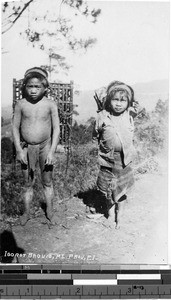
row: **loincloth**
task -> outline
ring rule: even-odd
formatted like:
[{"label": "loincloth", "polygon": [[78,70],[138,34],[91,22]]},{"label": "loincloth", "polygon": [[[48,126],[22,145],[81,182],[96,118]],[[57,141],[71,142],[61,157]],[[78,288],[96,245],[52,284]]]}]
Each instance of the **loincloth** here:
[{"label": "loincloth", "polygon": [[21,145],[23,149],[26,153],[27,158],[28,162],[28,166],[30,170],[35,171],[37,163],[41,160],[44,161],[44,165],[45,165],[47,156],[51,146],[51,138],[48,139],[41,143],[36,145],[32,145],[25,142],[22,142]]},{"label": "loincloth", "polygon": [[126,166],[123,166],[121,156],[122,155],[118,152],[114,153],[114,163],[113,168],[110,168],[103,166],[100,167],[100,170],[98,175],[97,184],[98,189],[107,196],[107,198],[111,196],[112,193],[114,196],[114,201],[118,201],[122,196],[124,196],[129,189],[134,183],[134,180],[133,171],[130,164]]}]

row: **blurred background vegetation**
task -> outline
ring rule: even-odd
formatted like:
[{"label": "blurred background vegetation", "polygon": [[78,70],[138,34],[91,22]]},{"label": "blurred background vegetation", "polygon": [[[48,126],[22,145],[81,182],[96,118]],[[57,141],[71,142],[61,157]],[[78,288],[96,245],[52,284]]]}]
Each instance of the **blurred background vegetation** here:
[{"label": "blurred background vegetation", "polygon": [[[97,142],[92,142],[92,134],[95,118],[91,117],[85,124],[78,124],[75,120],[73,123],[71,133],[72,148],[69,156],[66,151],[56,152],[56,161],[54,171],[54,181],[56,201],[62,201],[80,193],[95,189],[98,172],[98,164],[97,160],[98,150],[98,146]],[[137,153],[136,159],[134,163],[135,177],[143,176],[146,172],[159,172],[160,167],[158,158],[162,157],[167,160],[168,144],[168,100],[164,101],[158,100],[154,110],[148,113],[145,108],[142,111],[135,119],[135,133],[134,142]],[[11,131],[11,120],[6,120],[2,119],[1,128],[1,211],[2,215],[16,218],[22,213],[23,207],[22,195],[23,185],[23,179],[19,163],[16,163],[14,169],[13,162],[13,147]],[[38,210],[43,198],[43,194],[40,179],[39,171],[37,171],[37,177],[35,185],[34,200],[34,214]]]}]

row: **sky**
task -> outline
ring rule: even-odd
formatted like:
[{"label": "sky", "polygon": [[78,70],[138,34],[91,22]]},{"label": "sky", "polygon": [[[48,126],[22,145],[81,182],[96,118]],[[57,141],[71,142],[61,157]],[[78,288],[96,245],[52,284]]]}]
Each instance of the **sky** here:
[{"label": "sky", "polygon": [[[57,46],[57,53],[67,57],[69,64],[73,66],[67,75],[61,73],[52,75],[52,80],[54,79],[66,82],[74,81],[74,85],[75,89],[86,90],[96,89],[106,85],[114,80],[121,80],[131,85],[136,83],[169,78],[169,2],[147,1],[88,1],[89,7],[101,8],[101,14],[96,25],[86,21],[82,18],[74,17],[73,22],[76,34],[81,37],[93,37],[97,39],[96,44],[85,53],[81,53],[71,54],[68,50],[58,45],[57,42],[52,41],[53,46]],[[2,36],[1,72],[2,76],[1,81],[2,88],[1,99],[2,106],[10,104],[12,100],[12,78],[21,79],[28,68],[35,66],[39,66],[48,63],[48,53],[33,47],[29,44],[20,36],[20,32],[28,22],[28,13],[11,29]],[[60,14],[72,17],[71,11],[61,6]],[[46,9],[45,3],[51,3],[51,7],[53,12],[53,0],[47,2],[43,0],[44,5],[43,9]],[[33,10],[40,10],[40,5]],[[42,26],[42,23],[37,25]]]}]

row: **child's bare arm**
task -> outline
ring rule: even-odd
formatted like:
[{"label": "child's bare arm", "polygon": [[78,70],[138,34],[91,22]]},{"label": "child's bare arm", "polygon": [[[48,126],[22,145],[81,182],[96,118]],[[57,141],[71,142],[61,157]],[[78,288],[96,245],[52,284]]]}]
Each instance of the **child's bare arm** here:
[{"label": "child's bare arm", "polygon": [[56,148],[59,141],[60,130],[59,123],[59,119],[57,106],[55,102],[51,102],[51,113],[52,131],[52,141],[51,148],[49,152],[47,157],[46,164],[53,164],[53,159]]},{"label": "child's bare arm", "polygon": [[15,105],[15,109],[12,124],[12,128],[14,143],[16,149],[17,155],[17,159],[23,163],[27,164],[27,158],[26,158],[23,150],[20,144],[20,133],[21,115],[21,107],[20,103],[18,103]]},{"label": "child's bare arm", "polygon": [[19,103],[18,102],[15,106],[15,109],[13,118],[12,123],[12,127],[14,142],[16,148],[16,152],[17,151],[23,150],[22,149],[20,145],[20,135],[19,131],[21,120],[21,108]]}]

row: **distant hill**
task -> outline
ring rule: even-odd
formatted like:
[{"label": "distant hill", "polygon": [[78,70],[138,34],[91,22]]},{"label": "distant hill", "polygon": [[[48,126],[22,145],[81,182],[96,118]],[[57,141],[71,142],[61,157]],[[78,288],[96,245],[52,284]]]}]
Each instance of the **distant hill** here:
[{"label": "distant hill", "polygon": [[168,99],[169,99],[169,80],[155,80],[157,81],[153,81],[145,83],[138,83],[132,86],[135,92],[135,99],[139,101],[140,105],[144,106],[148,111],[150,111],[154,109],[157,101],[160,99],[164,101]]},{"label": "distant hill", "polygon": [[[160,99],[164,101],[169,98],[169,80],[157,80],[153,81],[144,83],[138,83],[132,86],[135,92],[135,99],[139,101],[140,105],[144,107],[149,111],[153,110],[155,108],[156,102]],[[94,93],[94,90],[88,90],[84,91],[79,91],[79,94],[74,94],[74,105],[78,105],[75,109],[79,114],[78,116],[74,116],[74,119],[79,123],[85,123],[89,118],[93,116],[94,117],[96,116],[97,106],[95,101],[93,97]],[[2,107],[1,113],[2,113],[2,118],[7,119],[11,118],[12,114],[12,106],[10,105],[8,106]]]}]

